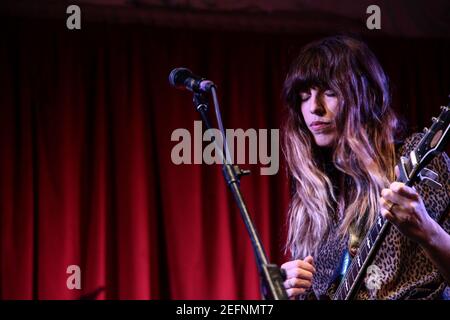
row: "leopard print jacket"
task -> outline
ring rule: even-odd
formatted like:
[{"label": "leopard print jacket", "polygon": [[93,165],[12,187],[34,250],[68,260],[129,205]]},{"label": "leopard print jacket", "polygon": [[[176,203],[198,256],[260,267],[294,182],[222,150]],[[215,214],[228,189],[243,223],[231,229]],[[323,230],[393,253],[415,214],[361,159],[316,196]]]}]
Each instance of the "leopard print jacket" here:
[{"label": "leopard print jacket", "polygon": [[[363,282],[356,295],[356,299],[441,299],[447,285],[437,269],[426,256],[420,246],[402,235],[395,227],[391,227],[377,254],[371,264],[377,266],[381,272],[377,275],[379,284],[376,289],[369,285],[370,291]],[[320,246],[318,254],[315,258],[316,273],[313,279],[312,287],[298,299],[314,299],[328,297],[334,293],[332,284],[336,271],[348,242],[348,237],[339,237],[337,231],[339,222],[335,221]],[[433,219],[437,221],[450,234],[450,217],[449,213],[450,195],[450,160],[446,153],[442,153],[433,160],[427,167],[440,175],[438,181],[444,187],[437,189],[433,189],[422,183],[416,184],[415,188],[421,196],[428,212]],[[397,156],[409,154],[419,142],[423,134],[416,133],[409,137],[398,151]]]}]

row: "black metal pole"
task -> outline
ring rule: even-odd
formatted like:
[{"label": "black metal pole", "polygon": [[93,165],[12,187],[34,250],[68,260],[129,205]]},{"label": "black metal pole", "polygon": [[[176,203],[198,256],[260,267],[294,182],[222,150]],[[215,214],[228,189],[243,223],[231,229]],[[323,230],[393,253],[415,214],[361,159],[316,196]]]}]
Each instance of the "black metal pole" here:
[{"label": "black metal pole", "polygon": [[[268,263],[267,257],[256,230],[251,219],[240,189],[240,177],[243,173],[238,166],[230,163],[223,153],[223,149],[219,147],[214,139],[216,146],[216,151],[221,159],[223,164],[222,171],[226,182],[233,195],[251,240],[251,242],[255,255],[258,269],[262,282],[262,293],[266,300],[285,300],[289,298],[283,285],[283,271],[275,264]],[[196,109],[200,114],[207,130],[212,128],[207,115],[208,105],[208,99],[201,93],[195,93],[193,101]],[[226,136],[222,140],[226,145]],[[223,128],[222,123],[218,127]],[[220,116],[217,121],[221,121]],[[214,86],[211,90],[215,90]]]}]

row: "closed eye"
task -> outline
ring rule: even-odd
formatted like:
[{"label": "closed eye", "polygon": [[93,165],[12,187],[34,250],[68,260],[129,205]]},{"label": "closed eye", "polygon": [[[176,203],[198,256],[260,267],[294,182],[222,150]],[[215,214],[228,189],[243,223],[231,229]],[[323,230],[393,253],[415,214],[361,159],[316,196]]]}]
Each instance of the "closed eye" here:
[{"label": "closed eye", "polygon": [[311,94],[307,92],[302,92],[298,95],[300,96],[300,100],[303,102],[308,100],[311,96]]},{"label": "closed eye", "polygon": [[328,97],[336,97],[336,93],[332,90],[327,90],[323,93]]}]

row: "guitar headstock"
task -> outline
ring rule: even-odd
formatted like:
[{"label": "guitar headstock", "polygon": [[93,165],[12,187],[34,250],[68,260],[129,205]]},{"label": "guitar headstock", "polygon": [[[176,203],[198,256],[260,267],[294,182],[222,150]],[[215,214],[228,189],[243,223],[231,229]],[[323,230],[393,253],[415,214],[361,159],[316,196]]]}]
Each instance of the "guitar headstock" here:
[{"label": "guitar headstock", "polygon": [[425,135],[424,135],[415,149],[410,154],[408,160],[402,157],[400,167],[400,181],[412,185],[417,179],[421,178],[421,172],[423,177],[431,175],[434,173],[425,168],[437,154],[443,151],[450,137],[450,105],[446,106],[442,106],[440,116],[432,118],[432,124],[429,129],[425,128],[424,131]]}]

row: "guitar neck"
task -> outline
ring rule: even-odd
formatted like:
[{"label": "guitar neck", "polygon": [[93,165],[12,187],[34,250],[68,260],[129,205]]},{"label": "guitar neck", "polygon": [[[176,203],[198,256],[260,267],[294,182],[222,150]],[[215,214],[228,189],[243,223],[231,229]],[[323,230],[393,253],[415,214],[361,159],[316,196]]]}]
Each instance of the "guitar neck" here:
[{"label": "guitar neck", "polygon": [[[381,243],[386,236],[391,224],[380,214],[378,214],[375,224],[370,229],[361,243],[357,253],[353,259],[332,300],[348,300],[352,298],[356,290],[361,283],[362,278],[374,255],[377,253]],[[408,179],[404,180],[400,178],[398,181],[404,182],[408,186],[412,186],[412,180]]]},{"label": "guitar neck", "polygon": [[381,242],[383,241],[390,226],[390,223],[379,214],[375,223],[369,231],[363,241],[361,242],[359,250],[353,259],[332,300],[347,300],[351,298],[360,284],[364,273],[373,257],[376,253]]}]

